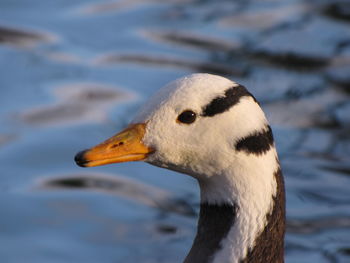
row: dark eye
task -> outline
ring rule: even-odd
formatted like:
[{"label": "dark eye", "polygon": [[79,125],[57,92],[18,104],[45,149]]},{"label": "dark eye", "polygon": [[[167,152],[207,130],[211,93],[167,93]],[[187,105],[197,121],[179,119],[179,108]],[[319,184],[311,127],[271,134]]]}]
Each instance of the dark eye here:
[{"label": "dark eye", "polygon": [[182,123],[189,124],[193,123],[196,119],[196,113],[190,110],[187,110],[183,112],[178,116],[177,121]]}]

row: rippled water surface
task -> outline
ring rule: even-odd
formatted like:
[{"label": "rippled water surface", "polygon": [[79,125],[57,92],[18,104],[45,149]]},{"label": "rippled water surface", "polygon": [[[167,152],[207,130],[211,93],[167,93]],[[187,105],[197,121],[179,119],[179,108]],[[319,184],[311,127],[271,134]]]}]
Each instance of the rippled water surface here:
[{"label": "rippled water surface", "polygon": [[45,1],[1,0],[0,5],[0,161],[1,173],[0,262],[181,262],[190,246],[195,232],[199,200],[197,183],[189,177],[142,163],[130,163],[87,169],[81,169],[74,164],[73,157],[76,152],[100,142],[126,125],[146,98],[170,80],[194,72],[209,72],[226,76],[248,87],[261,102],[272,124],[286,181],[287,195],[288,226],[286,240],[286,262],[350,262],[350,1],[292,0],[283,1],[271,0],[256,1],[134,0],[106,1],[78,0]]}]

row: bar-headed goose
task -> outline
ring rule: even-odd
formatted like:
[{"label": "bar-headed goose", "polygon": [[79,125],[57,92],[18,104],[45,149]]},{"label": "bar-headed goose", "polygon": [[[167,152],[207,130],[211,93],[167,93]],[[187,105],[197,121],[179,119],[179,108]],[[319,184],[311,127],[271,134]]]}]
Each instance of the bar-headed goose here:
[{"label": "bar-headed goose", "polygon": [[88,167],[121,162],[142,160],[151,164],[190,175],[199,181],[201,202],[197,233],[192,246],[184,262],[212,262],[216,263],[241,262],[283,262],[285,222],[285,202],[284,185],[271,129],[260,106],[253,96],[245,87],[220,76],[205,74],[193,74],[170,83],[155,94],[126,129],[102,143],[88,150],[78,153],[75,159],[78,165]]}]

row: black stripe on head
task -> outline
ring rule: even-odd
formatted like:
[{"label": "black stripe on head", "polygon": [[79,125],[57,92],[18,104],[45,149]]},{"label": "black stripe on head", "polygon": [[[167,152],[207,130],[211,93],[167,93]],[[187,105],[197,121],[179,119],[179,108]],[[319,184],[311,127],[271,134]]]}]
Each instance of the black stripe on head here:
[{"label": "black stripe on head", "polygon": [[222,96],[215,98],[207,105],[203,108],[203,111],[202,116],[207,117],[211,117],[217,114],[223,113],[239,102],[240,98],[244,96],[249,96],[253,98],[255,102],[257,102],[253,95],[243,86],[242,85],[238,85],[230,88],[226,90],[224,96]]},{"label": "black stripe on head", "polygon": [[249,154],[253,154],[258,155],[266,153],[271,147],[272,146],[274,141],[272,131],[270,126],[268,124],[267,128],[262,131],[258,132],[256,132],[246,137],[242,138],[237,142],[235,147],[237,151],[244,151],[248,153]]}]

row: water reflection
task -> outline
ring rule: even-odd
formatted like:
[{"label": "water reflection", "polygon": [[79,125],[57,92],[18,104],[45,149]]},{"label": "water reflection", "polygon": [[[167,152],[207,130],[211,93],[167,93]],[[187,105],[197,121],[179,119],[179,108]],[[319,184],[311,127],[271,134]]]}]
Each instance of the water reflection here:
[{"label": "water reflection", "polygon": [[0,26],[0,43],[17,46],[20,47],[29,47],[33,46],[42,42],[50,42],[54,40],[54,37],[49,35],[35,32],[31,32],[21,29],[10,28],[2,26]]},{"label": "water reflection", "polygon": [[[152,207],[156,208],[165,213],[169,212],[187,216],[195,216],[196,214],[191,205],[184,200],[181,200],[173,198],[170,193],[162,189],[124,177],[114,175],[100,174],[93,174],[89,174],[73,175],[56,177],[52,177],[41,181],[35,189],[40,190],[45,190],[49,191],[56,190],[73,190],[96,191],[119,196]],[[171,230],[163,229],[161,227],[160,232],[171,232]]]},{"label": "water reflection", "polygon": [[212,62],[199,61],[187,60],[189,59],[160,55],[148,55],[140,54],[138,55],[134,54],[128,55],[122,54],[124,55],[110,55],[99,59],[97,63],[102,64],[107,64],[132,63],[140,65],[154,65],[155,67],[164,66],[181,68],[185,68],[191,70],[201,72],[206,72],[214,74],[227,75],[231,75],[240,76],[244,75],[246,71],[242,68],[235,68],[231,65]]},{"label": "water reflection", "polygon": [[102,121],[106,119],[106,112],[109,108],[114,107],[119,103],[123,101],[128,101],[134,97],[132,93],[119,90],[115,88],[91,83],[80,83],[76,84],[60,87],[54,91],[58,101],[52,105],[42,106],[37,108],[29,109],[20,114],[19,117],[23,122],[33,125],[59,125],[76,124],[84,122],[91,122]]},{"label": "water reflection", "polygon": [[12,134],[0,134],[0,146],[4,145],[16,139],[17,137],[16,135]]}]

